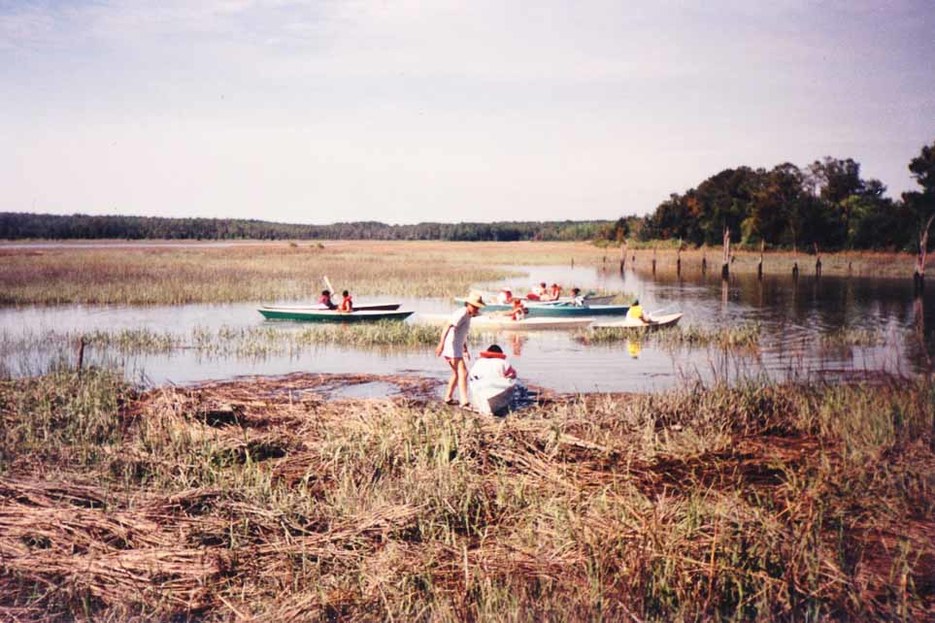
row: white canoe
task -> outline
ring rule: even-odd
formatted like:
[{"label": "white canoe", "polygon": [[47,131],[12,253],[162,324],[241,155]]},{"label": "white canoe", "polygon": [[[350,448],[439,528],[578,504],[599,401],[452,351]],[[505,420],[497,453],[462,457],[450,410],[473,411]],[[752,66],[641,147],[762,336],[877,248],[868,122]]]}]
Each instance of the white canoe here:
[{"label": "white canoe", "polygon": [[500,384],[472,384],[471,388],[471,403],[475,410],[482,414],[498,415],[502,414],[508,410],[511,404],[515,386],[512,382]]},{"label": "white canoe", "polygon": [[527,317],[521,320],[514,320],[507,316],[489,315],[482,315],[472,319],[470,328],[480,330],[494,330],[527,331],[558,329],[563,330],[583,328],[593,323],[593,318],[567,317]]},{"label": "white canoe", "polygon": [[675,313],[661,315],[647,316],[650,322],[646,323],[639,319],[625,318],[621,320],[610,322],[602,322],[593,324],[593,328],[632,328],[655,329],[675,326],[683,315],[682,313]]}]

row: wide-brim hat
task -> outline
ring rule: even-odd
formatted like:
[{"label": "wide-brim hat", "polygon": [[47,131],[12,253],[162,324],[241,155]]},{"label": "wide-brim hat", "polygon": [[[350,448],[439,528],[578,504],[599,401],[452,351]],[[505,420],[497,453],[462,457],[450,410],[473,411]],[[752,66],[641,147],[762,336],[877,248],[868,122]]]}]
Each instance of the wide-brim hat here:
[{"label": "wide-brim hat", "polygon": [[486,306],[486,304],[483,300],[482,295],[478,292],[472,291],[465,300],[466,304],[471,305],[477,308],[482,308]]}]

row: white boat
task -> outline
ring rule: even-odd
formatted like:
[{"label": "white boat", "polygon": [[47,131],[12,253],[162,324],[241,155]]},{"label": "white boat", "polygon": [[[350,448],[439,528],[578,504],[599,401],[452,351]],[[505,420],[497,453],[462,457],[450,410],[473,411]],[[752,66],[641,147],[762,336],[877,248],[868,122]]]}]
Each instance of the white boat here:
[{"label": "white boat", "polygon": [[483,414],[500,415],[509,410],[512,401],[515,385],[512,381],[503,380],[503,382],[481,383],[472,384],[470,388],[471,394],[471,403],[475,410]]},{"label": "white boat", "polygon": [[675,326],[683,315],[682,313],[674,313],[670,314],[647,316],[648,322],[633,318],[627,318],[617,321],[596,323],[591,326],[594,328],[640,328],[650,330]]},{"label": "white boat", "polygon": [[492,314],[490,315],[481,315],[472,319],[471,324],[471,329],[485,330],[527,331],[542,330],[564,330],[584,328],[591,324],[594,319],[589,317],[526,317],[520,320],[515,320],[508,316]]}]

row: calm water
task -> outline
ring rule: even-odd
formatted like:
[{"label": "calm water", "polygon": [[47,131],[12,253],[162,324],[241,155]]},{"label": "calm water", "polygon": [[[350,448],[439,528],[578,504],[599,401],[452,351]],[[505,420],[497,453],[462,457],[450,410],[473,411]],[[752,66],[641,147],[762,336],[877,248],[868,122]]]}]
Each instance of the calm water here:
[{"label": "calm water", "polygon": [[[596,267],[520,267],[529,277],[507,281],[517,292],[543,281],[633,293],[648,311],[683,311],[681,326],[704,328],[742,327],[756,322],[761,328],[760,350],[726,353],[715,347],[668,349],[650,339],[591,346],[573,338],[571,333],[556,331],[495,336],[525,382],[563,392],[650,391],[668,388],[689,379],[736,381],[747,377],[837,379],[881,371],[909,375],[930,371],[935,347],[935,286],[922,298],[913,298],[911,279],[823,278],[735,277],[726,284],[716,275],[677,278],[674,274],[651,276]],[[142,329],[188,336],[197,326],[210,331],[269,326],[280,332],[302,329],[301,323],[264,321],[253,304],[148,307],[82,307],[0,309],[0,346],[5,374],[20,375],[40,372],[52,359],[74,359],[74,352],[50,352],[39,346],[26,352],[12,345],[22,341],[41,341],[49,332]],[[422,351],[378,351],[319,346],[295,354],[250,357],[210,356],[184,348],[167,354],[123,356],[90,349],[85,360],[122,366],[129,378],[149,384],[183,384],[248,375],[279,375],[297,371],[332,373],[406,373],[446,380],[447,367],[430,346]],[[861,330],[882,336],[882,343],[871,346],[829,346],[820,339],[843,329]],[[410,321],[455,310],[451,301],[437,300],[403,300],[403,307],[417,311]],[[502,284],[486,284],[492,290]]]}]

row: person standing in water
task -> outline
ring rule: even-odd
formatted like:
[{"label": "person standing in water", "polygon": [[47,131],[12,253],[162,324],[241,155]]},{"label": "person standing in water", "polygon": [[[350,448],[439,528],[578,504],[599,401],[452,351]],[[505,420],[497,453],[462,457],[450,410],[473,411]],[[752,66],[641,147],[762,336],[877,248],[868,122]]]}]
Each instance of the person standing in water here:
[{"label": "person standing in water", "polygon": [[436,351],[436,356],[443,356],[451,369],[451,375],[448,382],[444,398],[446,404],[456,404],[453,397],[455,388],[459,389],[460,406],[465,407],[469,406],[468,381],[468,372],[465,359],[468,355],[467,338],[471,319],[479,314],[485,303],[479,293],[473,291],[465,301],[464,307],[453,314],[443,330]]}]

